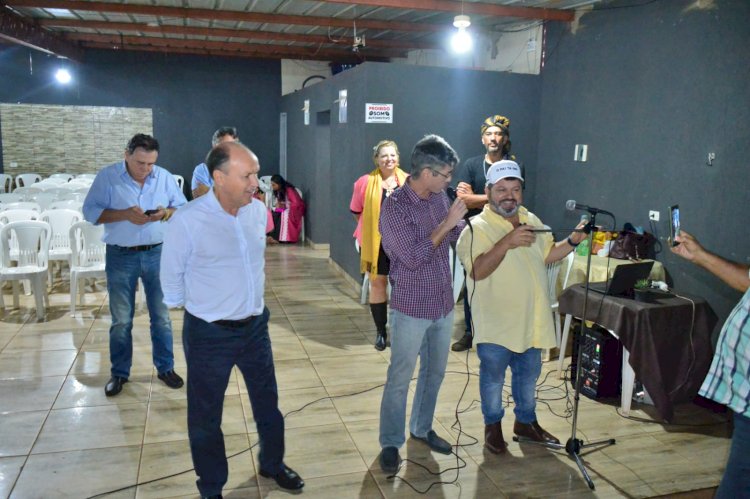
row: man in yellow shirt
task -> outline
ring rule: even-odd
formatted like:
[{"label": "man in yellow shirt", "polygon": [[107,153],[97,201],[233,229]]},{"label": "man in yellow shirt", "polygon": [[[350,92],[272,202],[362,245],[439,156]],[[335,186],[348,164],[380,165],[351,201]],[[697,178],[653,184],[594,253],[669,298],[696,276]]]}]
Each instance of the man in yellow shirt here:
[{"label": "man in yellow shirt", "polygon": [[485,447],[493,453],[504,453],[508,444],[503,440],[501,421],[504,415],[502,392],[506,369],[510,366],[512,374],[512,393],[515,404],[514,434],[537,441],[559,443],[558,439],[540,427],[535,414],[535,385],[541,371],[541,349],[556,346],[551,310],[547,292],[546,264],[562,259],[585,238],[585,234],[575,231],[566,240],[555,243],[549,232],[533,232],[544,228],[541,220],[522,206],[523,179],[518,164],[509,160],[500,160],[488,169],[485,191],[489,199],[482,212],[471,220],[473,227],[464,230],[458,242],[457,253],[467,273],[467,293],[471,303],[477,351],[480,361],[480,386],[481,406],[485,424]]}]

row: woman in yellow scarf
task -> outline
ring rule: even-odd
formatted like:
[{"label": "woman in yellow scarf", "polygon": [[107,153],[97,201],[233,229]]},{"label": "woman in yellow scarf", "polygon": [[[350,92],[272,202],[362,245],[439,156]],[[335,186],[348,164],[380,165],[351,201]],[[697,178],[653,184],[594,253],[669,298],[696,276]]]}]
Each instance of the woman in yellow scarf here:
[{"label": "woman in yellow scarf", "polygon": [[399,153],[396,143],[390,140],[382,140],[373,149],[373,158],[376,168],[355,182],[350,208],[358,223],[354,235],[360,245],[360,272],[369,272],[370,283],[369,296],[370,308],[377,330],[375,348],[381,352],[387,345],[387,277],[389,269],[389,260],[382,248],[378,225],[381,204],[395,189],[403,185],[407,175],[399,166]]}]

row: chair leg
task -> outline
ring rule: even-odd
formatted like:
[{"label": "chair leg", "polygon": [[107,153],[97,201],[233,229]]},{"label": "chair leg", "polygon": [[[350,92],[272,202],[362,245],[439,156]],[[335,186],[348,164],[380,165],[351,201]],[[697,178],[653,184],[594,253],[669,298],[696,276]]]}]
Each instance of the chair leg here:
[{"label": "chair leg", "polygon": [[44,320],[46,312],[45,306],[46,284],[46,274],[39,274],[33,278],[33,291],[36,304],[36,313],[38,321]]},{"label": "chair leg", "polygon": [[13,302],[13,307],[17,309],[20,307],[19,298],[19,281],[15,280],[13,282],[12,280]]},{"label": "chair leg", "polygon": [[75,272],[71,270],[70,281],[70,313],[71,317],[75,317],[75,311],[77,295],[77,287],[78,283],[77,280],[77,276]]}]

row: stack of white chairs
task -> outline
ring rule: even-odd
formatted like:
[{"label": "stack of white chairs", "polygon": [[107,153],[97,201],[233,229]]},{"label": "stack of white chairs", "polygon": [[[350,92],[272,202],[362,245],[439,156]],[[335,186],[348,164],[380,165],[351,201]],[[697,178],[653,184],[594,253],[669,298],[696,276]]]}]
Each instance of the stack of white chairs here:
[{"label": "stack of white chairs", "polygon": [[56,194],[47,192],[42,192],[31,197],[31,201],[37,203],[40,207],[42,211],[46,210],[52,202],[58,201],[58,197]]},{"label": "stack of white chairs", "polygon": [[[31,280],[35,298],[37,319],[42,320],[46,314],[45,304],[48,300],[45,281],[48,267],[48,253],[51,236],[51,227],[47,223],[40,221],[18,221],[5,224],[0,229],[0,242],[2,254],[0,261],[0,281],[13,281],[14,308],[19,308],[18,280]],[[11,243],[13,239],[18,247],[16,258],[11,258]],[[0,292],[0,305],[5,310],[5,303]],[[14,259],[18,265],[12,265]]]},{"label": "stack of white chairs", "polygon": [[24,201],[24,197],[20,194],[12,193],[0,193],[0,207],[2,204],[13,203],[17,202]]},{"label": "stack of white chairs", "polygon": [[37,183],[33,186],[28,186],[16,187],[13,192],[14,193],[22,196],[26,199],[36,194],[43,192],[44,188],[37,187]]},{"label": "stack of white chairs", "polygon": [[72,225],[69,232],[69,237],[72,260],[70,271],[70,315],[75,316],[76,295],[80,295],[80,302],[83,306],[85,291],[84,283],[79,287],[79,279],[106,277],[105,269],[106,255],[106,244],[102,241],[103,231],[103,225],[94,225],[85,221],[81,221]]},{"label": "stack of white chairs", "polygon": [[10,193],[12,189],[13,181],[13,176],[6,174],[0,174],[0,193]]},{"label": "stack of white chairs", "polygon": [[92,183],[96,176],[96,173],[84,173],[82,174],[78,174],[76,175],[74,180],[86,179],[92,181]]},{"label": "stack of white chairs", "polygon": [[[56,261],[63,262],[67,262],[69,267],[72,266],[71,253],[69,237],[70,228],[76,223],[82,220],[82,214],[78,211],[67,209],[57,209],[43,211],[40,216],[41,220],[48,223],[52,229],[51,241],[49,251],[50,270],[49,273],[49,284],[53,282],[52,275],[51,262]],[[62,267],[60,273],[62,276]]]},{"label": "stack of white chairs", "polygon": [[52,180],[59,179],[63,180],[65,183],[69,182],[74,178],[74,174],[64,173],[57,173],[49,176],[48,180]]},{"label": "stack of white chairs", "polygon": [[20,174],[15,177],[15,181],[16,187],[26,187],[38,182],[41,182],[42,178],[39,174],[33,173],[26,173],[24,174]]},{"label": "stack of white chairs", "polygon": [[82,208],[83,204],[81,201],[73,200],[59,200],[51,203],[47,208],[51,210],[60,209],[68,209],[77,211],[82,212]]},{"label": "stack of white chairs", "polygon": [[41,207],[38,203],[31,201],[21,201],[17,202],[2,203],[0,206],[0,213],[11,210],[30,210],[38,212],[42,212]]}]

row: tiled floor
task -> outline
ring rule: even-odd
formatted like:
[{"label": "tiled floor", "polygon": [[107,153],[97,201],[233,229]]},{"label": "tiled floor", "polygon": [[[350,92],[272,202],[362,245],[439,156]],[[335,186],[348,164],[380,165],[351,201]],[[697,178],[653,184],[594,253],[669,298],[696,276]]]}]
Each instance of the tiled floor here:
[{"label": "tiled floor", "polygon": [[[690,426],[652,424],[620,418],[614,405],[581,398],[577,436],[585,441],[616,438],[618,444],[583,455],[597,488],[593,495],[566,454],[511,442],[508,456],[489,455],[475,440],[483,436],[477,381],[478,361],[473,351],[468,355],[451,353],[446,377],[440,394],[434,427],[442,435],[457,439],[456,404],[466,388],[460,407],[461,438],[457,457],[431,453],[421,443],[408,440],[401,454],[409,459],[397,479],[388,480],[378,467],[378,412],[390,352],[377,353],[372,346],[374,333],[368,310],[358,303],[358,293],[329,265],[327,252],[292,246],[275,246],[268,249],[266,301],[272,313],[271,327],[282,411],[286,414],[286,462],[306,478],[305,497],[415,497],[429,488],[428,497],[646,497],[714,487],[720,479],[728,448],[728,429],[722,418],[692,405],[679,407],[676,421]],[[91,497],[130,498],[197,497],[186,431],[185,390],[169,390],[157,378],[151,363],[147,313],[137,313],[132,377],[119,396],[107,399],[102,391],[109,374],[107,339],[110,319],[104,290],[86,294],[86,303],[72,319],[68,314],[67,285],[57,282],[46,322],[36,323],[31,297],[23,297],[20,310],[7,309],[0,321],[0,497],[27,498]],[[246,450],[258,440],[243,380],[234,374],[227,389],[223,425],[231,472],[225,498],[281,497],[284,493],[270,480],[256,477],[256,452]],[[541,424],[564,441],[570,437],[571,419],[565,417],[572,397],[557,379],[553,362],[546,364],[540,384],[538,413]],[[177,371],[186,374],[181,345],[182,313],[173,311]],[[462,305],[456,307],[456,338],[462,332]],[[513,418],[510,412],[504,423],[506,440],[510,440]],[[647,407],[632,416],[649,419]]]}]

